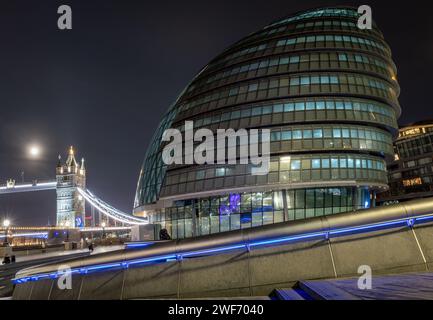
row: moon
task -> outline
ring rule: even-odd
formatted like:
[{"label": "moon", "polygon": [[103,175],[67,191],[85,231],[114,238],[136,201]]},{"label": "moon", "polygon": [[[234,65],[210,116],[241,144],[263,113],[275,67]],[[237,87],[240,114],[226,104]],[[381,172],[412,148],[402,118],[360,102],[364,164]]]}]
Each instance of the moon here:
[{"label": "moon", "polygon": [[30,145],[29,152],[30,156],[35,157],[39,156],[41,151],[39,147],[35,145],[31,146]]}]

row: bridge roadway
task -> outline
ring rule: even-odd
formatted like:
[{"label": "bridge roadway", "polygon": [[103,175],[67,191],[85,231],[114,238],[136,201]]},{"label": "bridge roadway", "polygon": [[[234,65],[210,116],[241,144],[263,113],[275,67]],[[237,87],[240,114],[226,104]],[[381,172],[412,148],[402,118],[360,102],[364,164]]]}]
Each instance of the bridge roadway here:
[{"label": "bridge roadway", "polygon": [[57,182],[55,181],[43,181],[39,182],[35,181],[37,182],[31,183],[7,184],[0,185],[0,194],[20,193],[23,192],[44,191],[47,190],[55,190],[57,186]]},{"label": "bridge roadway", "polygon": [[267,296],[277,288],[291,288],[300,281],[339,279],[358,276],[358,267],[365,265],[370,266],[374,276],[412,272],[423,273],[433,269],[433,197],[396,205],[349,213],[316,218],[304,221],[276,224],[263,227],[218,234],[197,238],[146,244],[141,249],[139,244],[121,251],[71,260],[67,263],[72,269],[73,290],[60,290],[55,283],[59,264],[49,264],[20,271],[15,278],[16,287],[13,294],[13,299],[130,299],[153,298],[191,298]]}]

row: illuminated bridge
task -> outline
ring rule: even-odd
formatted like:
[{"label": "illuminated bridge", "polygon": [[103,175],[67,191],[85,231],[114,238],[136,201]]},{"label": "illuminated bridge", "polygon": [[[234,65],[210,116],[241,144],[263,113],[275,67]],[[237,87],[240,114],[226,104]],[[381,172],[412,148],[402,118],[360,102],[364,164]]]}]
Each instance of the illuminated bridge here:
[{"label": "illuminated bridge", "polygon": [[[123,212],[113,207],[102,200],[86,189],[77,188],[76,189],[81,197],[96,210],[102,214],[116,221],[126,225],[141,225],[148,224],[147,220],[135,217],[129,214]],[[0,195],[5,194],[29,192],[52,190],[57,190],[58,185],[57,181],[50,181],[27,183],[16,184],[10,181],[6,184],[0,186]]]},{"label": "illuminated bridge", "polygon": [[[86,170],[83,158],[80,164],[75,160],[75,151],[71,146],[66,162],[62,163],[60,155],[56,170],[56,179],[45,181],[34,180],[31,184],[27,182],[17,183],[13,179],[9,179],[6,184],[0,185],[0,195],[15,193],[34,192],[38,191],[55,190],[57,195],[57,221],[56,226],[60,228],[74,228],[95,227],[95,209],[100,215],[99,223],[101,224],[101,214],[104,218],[104,221],[114,221],[114,226],[118,226],[117,223],[127,226],[148,224],[147,219],[139,218],[124,212],[113,207],[95,195],[86,188]],[[92,209],[92,217],[86,217],[85,206],[86,201]],[[85,221],[91,219],[90,225]],[[109,222],[105,224],[109,227]]]}]

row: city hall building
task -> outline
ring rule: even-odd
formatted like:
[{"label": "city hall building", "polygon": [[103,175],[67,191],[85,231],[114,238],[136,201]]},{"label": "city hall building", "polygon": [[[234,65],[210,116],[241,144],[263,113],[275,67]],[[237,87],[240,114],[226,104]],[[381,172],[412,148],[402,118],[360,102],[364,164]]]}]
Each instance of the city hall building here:
[{"label": "city hall building", "polygon": [[[376,194],[388,190],[386,160],[394,157],[393,138],[398,132],[397,120],[401,112],[398,100],[400,90],[397,81],[397,71],[391,56],[391,51],[375,23],[370,31],[357,28],[358,17],[357,8],[336,7],[310,10],[279,20],[240,40],[215,58],[197,74],[166,113],[148,149],[139,178],[133,213],[137,216],[149,217],[149,221],[166,229],[173,238],[184,238],[310,218],[369,208],[375,205]],[[270,172],[266,175],[252,175],[252,165],[165,165],[161,158],[164,147],[161,136],[168,128],[184,129],[185,121],[194,121],[195,129],[264,129],[270,129]]]}]

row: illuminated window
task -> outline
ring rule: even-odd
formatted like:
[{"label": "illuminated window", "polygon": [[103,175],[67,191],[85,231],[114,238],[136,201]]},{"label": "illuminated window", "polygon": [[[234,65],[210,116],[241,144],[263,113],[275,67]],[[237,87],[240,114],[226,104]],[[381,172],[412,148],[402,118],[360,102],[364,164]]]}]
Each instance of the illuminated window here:
[{"label": "illuminated window", "polygon": [[418,178],[409,179],[405,180],[403,180],[403,184],[405,187],[409,187],[418,185],[422,185],[422,179],[418,177]]}]

